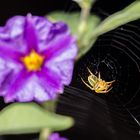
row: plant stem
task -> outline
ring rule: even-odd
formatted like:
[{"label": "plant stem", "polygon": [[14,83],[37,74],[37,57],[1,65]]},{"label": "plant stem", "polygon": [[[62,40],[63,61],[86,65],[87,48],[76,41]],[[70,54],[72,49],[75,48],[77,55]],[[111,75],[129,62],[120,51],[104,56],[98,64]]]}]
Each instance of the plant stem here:
[{"label": "plant stem", "polygon": [[40,140],[48,140],[48,138],[51,132],[49,129],[45,128],[40,132],[39,139]]},{"label": "plant stem", "polygon": [[80,4],[79,4],[81,8],[81,12],[80,17],[78,30],[79,34],[78,37],[79,43],[81,41],[87,28],[88,20],[88,16],[89,18],[91,8],[91,4],[85,4],[84,2]]},{"label": "plant stem", "polygon": [[78,30],[79,32],[79,40],[82,35],[83,37],[84,32],[86,31],[87,25],[87,21],[90,14],[90,7],[82,7],[81,12],[81,14],[79,24]]},{"label": "plant stem", "polygon": [[[79,1],[79,5],[81,8],[80,17],[79,21],[78,34],[78,41],[77,39],[78,46],[80,46],[79,52],[80,50],[81,49],[82,49],[86,47],[83,42],[83,37],[84,39],[87,30],[88,24],[88,19],[90,15],[90,11],[93,3],[95,1],[93,0],[94,1],[90,0],[84,0],[80,2]],[[79,58],[79,57],[80,56],[76,57]]]},{"label": "plant stem", "polygon": [[[125,8],[120,11],[113,14],[108,17],[98,25],[98,26],[94,31],[89,40],[88,44],[84,45],[81,48],[80,46],[79,53],[77,59],[78,60],[80,58],[90,50],[98,37],[103,34],[115,29],[127,23],[135,20],[140,19],[140,1],[136,1],[134,2]],[[82,40],[81,43],[79,46],[82,44]]]}]

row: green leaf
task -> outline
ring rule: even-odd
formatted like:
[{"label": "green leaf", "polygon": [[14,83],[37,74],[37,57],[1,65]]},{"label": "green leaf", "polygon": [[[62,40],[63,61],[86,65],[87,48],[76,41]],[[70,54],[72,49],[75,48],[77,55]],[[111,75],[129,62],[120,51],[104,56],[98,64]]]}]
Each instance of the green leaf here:
[{"label": "green leaf", "polygon": [[80,14],[78,13],[66,13],[57,11],[57,12],[50,13],[50,14],[46,16],[49,18],[51,19],[49,20],[62,21],[68,24],[70,28],[72,33],[75,34],[77,34],[78,29],[77,28],[79,23],[77,22],[79,22],[79,18]]},{"label": "green leaf", "polygon": [[52,131],[57,131],[64,130],[72,126],[73,124],[73,120],[72,118],[59,115],[52,113],[49,112],[45,110],[38,105],[34,103],[17,103],[10,105],[0,112],[0,134],[18,134],[29,133],[33,133],[40,132],[43,128],[47,128],[51,130]]},{"label": "green leaf", "polygon": [[93,34],[94,36],[98,36],[103,34],[116,28],[129,22],[136,20],[140,18],[140,1],[137,1],[133,3],[124,9],[112,15],[107,18],[98,26]]},{"label": "green leaf", "polygon": [[[78,30],[80,15],[80,13],[69,13],[59,12],[56,12],[49,14],[47,17],[51,19],[53,19],[57,21],[62,21],[68,24],[71,30],[72,34],[76,35],[78,38]],[[87,22],[88,22],[88,25],[85,33],[81,40],[78,42],[80,42],[79,47],[80,48],[84,45],[82,44],[86,44],[88,43],[90,38],[98,24],[99,24],[100,20],[97,16],[93,15],[89,16],[89,18]]]},{"label": "green leaf", "polygon": [[[57,21],[62,21],[68,24],[73,34],[77,35],[78,34],[78,30],[80,15],[80,13],[67,13],[61,12],[57,11],[59,12],[54,12],[49,14],[49,15],[46,16],[49,18],[51,19],[49,20],[53,19]],[[87,29],[89,33],[88,34],[89,34],[93,31],[90,29],[95,29],[96,26],[97,28],[98,23],[99,25],[100,20],[97,16],[93,15],[91,15],[88,21],[89,25],[88,29]],[[85,35],[87,36],[89,35]]]},{"label": "green leaf", "polygon": [[84,45],[84,46],[79,52],[78,58],[79,58],[83,55],[88,51],[89,51],[91,47],[92,47],[96,40],[99,36],[116,28],[129,22],[136,20],[140,18],[140,1],[136,1],[134,2],[130,5],[124,9],[114,14],[113,14],[107,18],[93,30],[92,33],[90,37],[90,40],[87,41],[89,41],[88,44]]},{"label": "green leaf", "polygon": [[46,110],[47,110],[51,112],[55,112],[56,110],[57,100],[52,100],[44,102],[41,104]]}]

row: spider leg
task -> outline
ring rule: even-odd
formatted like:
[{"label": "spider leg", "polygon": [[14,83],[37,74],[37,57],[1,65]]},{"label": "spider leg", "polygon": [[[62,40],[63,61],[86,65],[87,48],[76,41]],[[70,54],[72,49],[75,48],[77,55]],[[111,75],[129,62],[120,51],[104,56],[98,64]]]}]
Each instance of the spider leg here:
[{"label": "spider leg", "polygon": [[111,83],[115,82],[115,80],[113,80],[109,82],[105,82],[108,84],[113,84]]},{"label": "spider leg", "polygon": [[82,77],[81,78],[82,82],[89,88],[92,90],[94,90],[94,88],[89,85],[84,81]]},{"label": "spider leg", "polygon": [[97,93],[108,93],[112,88],[112,86],[109,90],[101,91],[96,90]]},{"label": "spider leg", "polygon": [[101,75],[99,71],[98,78],[100,81],[101,79]]},{"label": "spider leg", "polygon": [[87,68],[88,72],[92,75],[95,76],[88,67]]},{"label": "spider leg", "polygon": [[113,87],[112,87],[106,91],[106,93],[110,91]]},{"label": "spider leg", "polygon": [[109,89],[112,85],[112,83],[108,83],[110,84],[107,84],[107,89]]}]

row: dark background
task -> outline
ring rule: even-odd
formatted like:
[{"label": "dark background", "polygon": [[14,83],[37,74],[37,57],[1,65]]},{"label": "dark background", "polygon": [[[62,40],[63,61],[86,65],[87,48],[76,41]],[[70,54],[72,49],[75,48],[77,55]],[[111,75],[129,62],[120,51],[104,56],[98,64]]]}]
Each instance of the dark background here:
[{"label": "dark background", "polygon": [[[71,140],[125,140],[123,139],[132,140],[139,140],[140,138],[139,131],[140,127],[136,121],[135,118],[139,120],[140,113],[139,104],[139,96],[136,97],[131,104],[125,105],[133,98],[132,94],[136,89],[139,85],[140,74],[135,65],[130,57],[126,56],[123,52],[118,49],[113,49],[111,41],[114,39],[114,34],[119,33],[119,37],[121,33],[128,34],[128,32],[122,31],[121,28],[135,32],[130,34],[130,36],[136,39],[137,45],[139,48],[139,38],[134,34],[140,35],[140,29],[138,29],[139,25],[139,21],[136,21],[129,24],[136,26],[133,28],[128,25],[122,26],[122,27],[103,35],[98,39],[93,49],[84,57],[79,60],[76,64],[74,72],[73,80],[71,86],[66,88],[64,93],[59,99],[57,113],[73,116],[76,122],[74,127],[60,134],[67,137]],[[52,11],[61,10],[69,13],[73,11],[79,11],[79,7],[71,0],[11,0],[3,0],[0,5],[0,24],[3,26],[7,19],[15,15],[26,15],[27,13],[31,13],[34,15],[39,15],[43,16]],[[79,79],[79,75],[86,79],[87,75],[86,66],[90,67],[93,72],[95,72],[99,70],[108,81],[114,79],[118,82],[114,86],[112,91],[110,95],[96,95],[91,92],[88,88],[84,87],[82,83]],[[106,17],[115,12],[122,9],[129,4],[135,0],[96,0],[96,2],[92,9],[92,12],[100,16],[102,20]],[[3,139],[9,140],[14,139],[22,140],[34,139],[38,137],[38,134],[34,135],[7,136],[3,136]],[[108,56],[107,59],[108,64],[117,65],[112,71],[107,65],[107,63],[100,63],[99,58],[101,59],[110,54],[114,59],[112,60],[117,60],[117,64],[111,64],[112,58]],[[128,36],[126,36],[126,40],[116,40],[124,44],[133,51],[131,44],[128,40]],[[5,106],[1,98],[1,109]],[[134,110],[131,110],[132,107],[138,107]],[[139,49],[133,52],[135,53],[139,52]],[[117,43],[118,47],[122,47],[122,46],[118,44]],[[140,61],[137,61],[139,65],[140,65]],[[120,71],[119,67],[123,67]],[[97,68],[97,64],[100,66]]]},{"label": "dark background", "polygon": [[[49,12],[56,10],[65,10],[66,12],[70,12],[79,9],[77,5],[71,0],[60,0],[62,1],[54,0],[10,0],[2,0],[0,6],[0,18],[1,22],[0,23],[3,24],[6,20],[12,16],[17,15],[26,15],[27,13],[31,13],[34,15],[44,15]],[[108,14],[110,14],[123,8],[130,3],[134,1],[135,0],[126,0],[122,2],[121,0],[96,0],[96,5],[95,3],[94,8],[96,10],[92,10],[97,12],[95,13],[101,14],[99,13],[105,12]]]}]

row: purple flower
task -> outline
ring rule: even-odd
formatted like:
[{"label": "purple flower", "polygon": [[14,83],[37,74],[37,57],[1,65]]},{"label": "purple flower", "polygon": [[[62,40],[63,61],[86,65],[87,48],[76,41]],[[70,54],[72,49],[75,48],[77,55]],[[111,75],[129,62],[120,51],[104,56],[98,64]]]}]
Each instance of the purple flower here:
[{"label": "purple flower", "polygon": [[74,63],[75,58],[77,54],[77,48],[75,38],[71,36],[70,32],[66,24],[62,22],[57,22],[53,23],[46,19],[47,18],[33,16],[29,13],[26,17],[22,16],[16,16],[8,20],[5,26],[0,28],[0,96],[4,96],[5,102],[10,102],[16,100],[16,101],[25,102],[35,100],[39,102],[54,99],[59,93],[63,93],[64,85],[69,85],[71,81]]},{"label": "purple flower", "polygon": [[65,138],[63,137],[59,137],[61,136],[57,133],[53,133],[49,136],[48,140],[69,140]]}]

